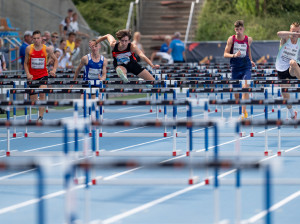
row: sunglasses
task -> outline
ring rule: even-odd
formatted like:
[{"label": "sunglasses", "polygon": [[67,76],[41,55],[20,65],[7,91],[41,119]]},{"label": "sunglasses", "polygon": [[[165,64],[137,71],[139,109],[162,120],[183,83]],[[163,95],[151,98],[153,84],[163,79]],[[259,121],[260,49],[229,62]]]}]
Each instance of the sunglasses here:
[{"label": "sunglasses", "polygon": [[60,38],[57,36],[52,36],[52,38]]}]

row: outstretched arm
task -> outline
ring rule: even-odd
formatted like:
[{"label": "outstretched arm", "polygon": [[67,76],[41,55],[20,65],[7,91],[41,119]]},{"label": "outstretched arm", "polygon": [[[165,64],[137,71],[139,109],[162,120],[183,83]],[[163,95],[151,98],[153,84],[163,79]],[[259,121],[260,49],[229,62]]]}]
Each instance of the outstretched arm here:
[{"label": "outstretched arm", "polygon": [[147,58],[145,54],[134,44],[131,44],[131,51],[136,53],[139,57],[152,67],[154,69],[161,67],[158,65],[154,65],[151,61],[151,60]]},{"label": "outstretched arm", "polygon": [[255,67],[256,66],[253,60],[252,59],[251,49],[251,45],[253,41],[253,40],[250,36],[249,39],[249,53],[248,51],[250,62],[251,60],[252,67]]},{"label": "outstretched arm", "polygon": [[96,43],[98,43],[105,40],[109,40],[107,41],[109,42],[111,47],[113,48],[115,46],[116,42],[115,38],[110,34],[106,34],[106,35],[99,37],[96,41]]}]

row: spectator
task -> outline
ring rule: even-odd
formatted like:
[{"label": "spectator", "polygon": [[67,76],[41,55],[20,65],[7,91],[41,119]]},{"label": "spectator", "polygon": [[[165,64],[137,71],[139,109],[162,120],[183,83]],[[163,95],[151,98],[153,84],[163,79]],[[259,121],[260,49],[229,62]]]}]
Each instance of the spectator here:
[{"label": "spectator", "polygon": [[79,59],[80,48],[81,42],[82,41],[81,38],[76,38],[75,43],[75,47],[73,51],[72,52],[71,58],[72,64],[73,65],[78,65],[77,60],[78,59]]},{"label": "spectator", "polygon": [[[66,23],[66,18],[62,20],[59,26],[60,36],[63,36],[64,32],[64,28],[67,24]],[[70,23],[73,19],[72,17],[73,11],[73,9],[68,9],[68,16],[66,16],[70,19]]]},{"label": "spectator", "polygon": [[173,60],[172,56],[168,53],[169,48],[172,38],[171,40],[171,36],[167,35],[166,37],[165,35],[165,43],[162,44],[159,52],[153,52],[150,59],[153,63],[154,58],[157,57],[161,59],[159,60],[167,61],[168,64],[173,64]]},{"label": "spectator", "polygon": [[48,47],[52,45],[51,42],[51,33],[48,31],[44,31],[43,38],[44,40],[45,38],[45,45]]},{"label": "spectator", "polygon": [[89,35],[81,32],[79,30],[78,19],[78,15],[75,11],[72,16],[73,20],[70,23],[70,31],[75,33],[77,35],[84,36],[88,38],[89,38]]},{"label": "spectator", "polygon": [[57,32],[53,32],[51,35],[51,44],[53,47],[55,52],[56,48],[58,48],[58,42],[57,44],[59,36]]},{"label": "spectator", "polygon": [[3,38],[2,40],[0,37],[0,53],[4,56],[6,63],[6,67],[8,63],[10,63],[8,56],[9,52],[14,51],[19,49],[19,47],[17,46],[13,48],[10,48],[10,44],[9,43],[9,47],[5,47],[4,44]]},{"label": "spectator", "polygon": [[184,50],[185,50],[184,44],[180,39],[181,36],[180,32],[175,32],[174,37],[174,38],[170,44],[169,48],[168,53],[171,54],[174,61],[176,63],[184,62],[185,60],[184,61],[185,54]]},{"label": "spectator", "polygon": [[70,52],[73,52],[75,47],[75,42],[76,34],[74,32],[70,32],[68,35],[68,38],[66,42],[66,46],[65,49],[69,48],[68,47],[70,48]]},{"label": "spectator", "polygon": [[65,20],[65,26],[63,28],[63,37],[65,37],[71,32],[71,28],[70,25],[71,21],[69,17],[66,17]]},{"label": "spectator", "polygon": [[66,40],[62,39],[61,39],[59,48],[56,49],[60,52],[60,57],[58,59],[58,68],[62,69],[69,68],[68,66],[68,62],[69,64],[71,54],[70,53],[70,48],[67,48],[66,50]]},{"label": "spectator", "polygon": [[[48,70],[52,70],[54,66],[55,61],[51,58],[50,58],[47,65],[48,66]],[[61,54],[59,50],[55,50],[54,53],[54,54],[58,60],[60,58]]]},{"label": "spectator", "polygon": [[26,31],[24,34],[24,39],[22,44],[20,48],[20,52],[19,52],[21,60],[22,69],[24,69],[24,65],[25,53],[26,47],[32,43],[32,31]]},{"label": "spectator", "polygon": [[[6,71],[7,70],[6,66],[5,55],[4,57],[4,52],[1,52],[0,50],[0,75],[2,75],[2,71]],[[2,48],[3,44],[3,39],[0,38],[0,49]]]},{"label": "spectator", "polygon": [[[145,53],[142,45],[140,42],[141,40],[141,33],[139,32],[135,32],[133,36],[133,40],[132,43],[136,45],[138,49],[142,51],[144,53]],[[136,54],[135,56],[138,62],[142,61],[141,60],[140,57]]]}]

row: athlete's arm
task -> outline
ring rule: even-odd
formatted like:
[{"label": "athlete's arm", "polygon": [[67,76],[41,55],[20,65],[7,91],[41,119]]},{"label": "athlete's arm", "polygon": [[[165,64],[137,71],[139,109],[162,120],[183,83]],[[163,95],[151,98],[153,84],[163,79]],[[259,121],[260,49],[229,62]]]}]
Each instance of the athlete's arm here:
[{"label": "athlete's arm", "polygon": [[108,40],[108,43],[109,41],[111,47],[113,48],[117,42],[114,37],[110,34],[106,34],[106,35],[100,37],[96,40],[96,44],[102,41],[107,40]]},{"label": "athlete's arm", "polygon": [[87,56],[83,56],[80,61],[80,63],[77,68],[75,72],[73,80],[75,81],[77,78],[83,66],[87,65]]},{"label": "athlete's arm", "polygon": [[24,67],[25,72],[28,80],[32,80],[33,77],[29,72],[28,64],[29,60],[29,55],[30,47],[32,46],[28,46],[25,51]]},{"label": "athlete's arm", "polygon": [[107,66],[108,62],[106,58],[104,58],[104,60],[102,72],[102,76],[101,78],[99,74],[99,80],[103,80],[102,81],[106,80],[107,70]]},{"label": "athlete's arm", "polygon": [[254,61],[252,59],[251,49],[251,45],[253,41],[252,37],[250,37],[248,38],[249,48],[249,53],[248,51],[250,62],[251,60],[252,67],[255,67],[256,66]]},{"label": "athlete's arm", "polygon": [[232,36],[230,36],[227,41],[227,44],[224,51],[224,58],[233,58],[238,57],[242,54],[241,53],[239,50],[237,53],[233,54],[230,53],[231,48],[233,43],[233,39]]},{"label": "athlete's arm", "polygon": [[52,70],[49,72],[51,76],[55,76],[56,71],[58,66],[58,60],[55,55],[51,47],[47,47],[46,50],[49,56],[54,62],[54,64]]},{"label": "athlete's arm", "polygon": [[159,65],[154,65],[151,61],[151,60],[146,57],[146,56],[135,44],[131,44],[131,52],[134,52],[135,53],[148,64],[154,69],[156,69],[160,67]]},{"label": "athlete's arm", "polygon": [[288,39],[292,36],[300,38],[300,33],[287,31],[280,31],[278,32],[277,33],[278,37],[286,39]]}]

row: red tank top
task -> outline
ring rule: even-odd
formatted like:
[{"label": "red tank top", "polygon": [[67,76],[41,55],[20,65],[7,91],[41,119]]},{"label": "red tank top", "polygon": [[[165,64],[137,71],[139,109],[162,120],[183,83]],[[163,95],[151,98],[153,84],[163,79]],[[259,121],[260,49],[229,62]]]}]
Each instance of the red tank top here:
[{"label": "red tank top", "polygon": [[28,65],[29,69],[29,73],[33,76],[33,80],[39,79],[45,76],[48,76],[48,73],[46,65],[47,65],[47,58],[46,45],[43,45],[42,49],[40,51],[36,51],[33,44],[31,44],[30,47],[29,58]]}]

